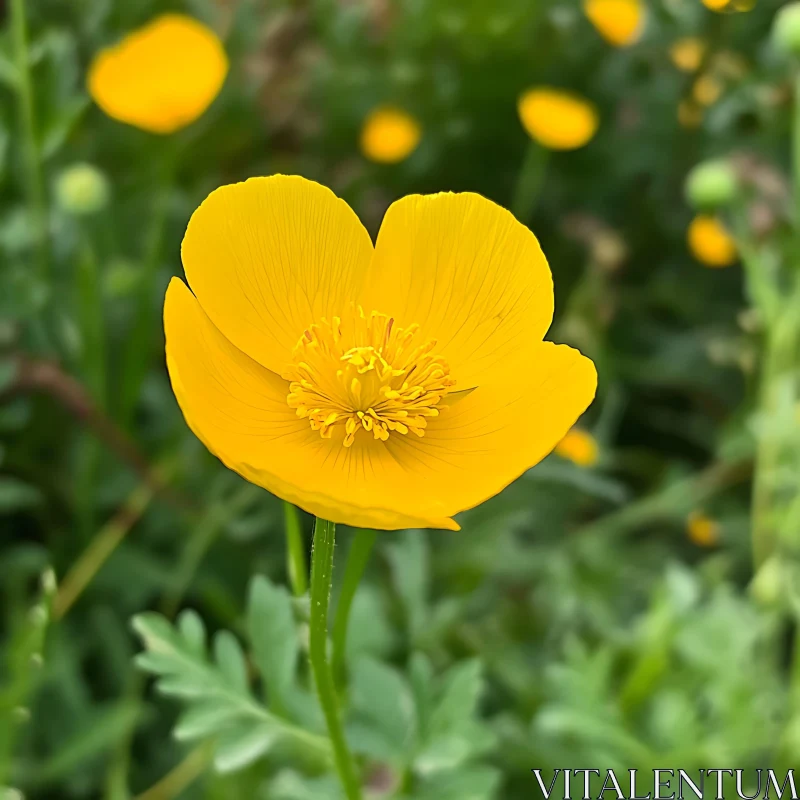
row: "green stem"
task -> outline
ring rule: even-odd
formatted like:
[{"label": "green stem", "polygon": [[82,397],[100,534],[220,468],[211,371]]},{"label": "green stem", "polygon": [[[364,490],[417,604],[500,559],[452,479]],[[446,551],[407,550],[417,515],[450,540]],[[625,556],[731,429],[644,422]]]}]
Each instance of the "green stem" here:
[{"label": "green stem", "polygon": [[544,179],[549,155],[548,151],[532,139],[528,146],[524,160],[518,177],[514,195],[510,209],[519,221],[525,224],[529,222],[534,210]]},{"label": "green stem", "polygon": [[796,234],[795,255],[800,248],[800,229],[800,70],[798,70],[794,80],[793,118],[792,123],[792,152],[794,215],[795,228]]},{"label": "green stem", "polygon": [[327,622],[332,580],[335,533],[335,523],[316,518],[312,550],[310,631],[309,636],[309,660],[332,745],[337,772],[348,800],[361,800],[361,790],[354,764],[345,739],[333,675],[327,657]]},{"label": "green stem", "polygon": [[296,507],[288,501],[284,501],[284,511],[287,546],[287,570],[294,595],[301,596],[305,594],[308,588],[307,581],[307,564],[299,514]]},{"label": "green stem", "polygon": [[28,200],[33,218],[38,256],[39,278],[45,282],[49,276],[49,265],[47,223],[44,188],[36,123],[32,81],[30,71],[30,63],[25,6],[26,0],[11,0],[11,23],[17,79],[17,91],[21,117]]},{"label": "green stem", "polygon": [[343,679],[346,651],[346,643],[350,612],[353,600],[358,586],[363,575],[377,537],[376,531],[367,529],[358,529],[352,542],[346,564],[342,587],[337,605],[332,634],[332,667],[334,676],[338,680]]}]

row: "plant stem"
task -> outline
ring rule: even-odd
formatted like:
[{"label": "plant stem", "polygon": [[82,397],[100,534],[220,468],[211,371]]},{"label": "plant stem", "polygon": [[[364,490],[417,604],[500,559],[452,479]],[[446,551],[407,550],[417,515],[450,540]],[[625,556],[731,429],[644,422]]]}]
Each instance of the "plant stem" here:
[{"label": "plant stem", "polygon": [[174,768],[157,783],[144,792],[136,796],[135,800],[171,800],[179,795],[199,777],[204,773],[212,761],[213,747],[210,743],[206,742],[194,749]]},{"label": "plant stem", "polygon": [[796,236],[794,252],[796,256],[800,247],[800,70],[798,70],[794,79],[794,87],[792,133],[792,174],[794,209],[794,219]]},{"label": "plant stem", "polygon": [[534,210],[545,176],[549,152],[532,139],[528,146],[522,166],[518,177],[514,195],[510,209],[517,219],[525,225],[529,222]]},{"label": "plant stem", "polygon": [[348,800],[361,800],[361,789],[352,758],[345,739],[333,675],[327,656],[327,622],[332,580],[335,533],[335,523],[316,518],[312,550],[310,631],[309,642],[309,660],[333,748],[336,769]]},{"label": "plant stem", "polygon": [[376,531],[367,529],[358,529],[352,542],[346,564],[342,587],[337,605],[332,634],[332,668],[335,679],[340,682],[344,675],[347,636],[350,612],[355,593],[362,577],[376,540],[377,535]]},{"label": "plant stem", "polygon": [[40,280],[45,281],[49,278],[49,266],[47,220],[43,179],[41,169],[40,150],[38,142],[28,44],[27,25],[25,11],[26,0],[11,0],[11,25],[14,47],[14,54],[17,77],[16,85],[21,116],[25,171],[27,184],[26,188],[35,232],[38,255],[38,268]]},{"label": "plant stem", "polygon": [[287,501],[284,501],[284,512],[286,532],[287,554],[287,570],[294,595],[301,596],[305,594],[308,588],[307,579],[307,564],[299,514],[295,506]]}]

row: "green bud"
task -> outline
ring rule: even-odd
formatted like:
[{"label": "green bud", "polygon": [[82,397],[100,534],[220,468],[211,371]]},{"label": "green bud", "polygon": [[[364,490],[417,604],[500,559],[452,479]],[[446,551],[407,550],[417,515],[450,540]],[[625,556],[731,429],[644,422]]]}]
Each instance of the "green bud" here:
[{"label": "green bud", "polygon": [[108,182],[103,173],[91,164],[85,163],[78,163],[64,169],[58,177],[55,186],[56,199],[60,207],[67,213],[78,216],[91,215],[102,209],[107,204],[109,193]]},{"label": "green bud", "polygon": [[701,163],[693,168],[686,179],[685,192],[688,203],[695,209],[701,211],[710,211],[730,205],[735,199],[739,190],[738,178],[732,167],[725,160],[715,160]]},{"label": "green bud", "polygon": [[773,40],[777,48],[782,51],[800,57],[800,2],[794,2],[782,8],[775,17],[773,28]]}]

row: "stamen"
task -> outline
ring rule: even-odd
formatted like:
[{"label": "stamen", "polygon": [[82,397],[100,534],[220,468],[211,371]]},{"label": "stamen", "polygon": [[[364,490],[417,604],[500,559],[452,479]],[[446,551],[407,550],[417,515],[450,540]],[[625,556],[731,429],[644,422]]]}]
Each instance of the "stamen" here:
[{"label": "stamen", "polygon": [[414,324],[405,329],[396,327],[394,319],[373,310],[368,316],[359,306],[353,310],[343,333],[339,316],[312,324],[303,333],[293,353],[294,359],[282,375],[290,384],[287,402],[300,418],[308,418],[310,426],[324,438],[332,438],[339,428],[343,447],[351,447],[360,431],[371,433],[375,441],[387,441],[391,434],[424,436],[427,419],[440,415],[439,405],[456,384],[449,374],[449,365],[440,357],[432,354],[437,341],[419,342],[419,325]]}]

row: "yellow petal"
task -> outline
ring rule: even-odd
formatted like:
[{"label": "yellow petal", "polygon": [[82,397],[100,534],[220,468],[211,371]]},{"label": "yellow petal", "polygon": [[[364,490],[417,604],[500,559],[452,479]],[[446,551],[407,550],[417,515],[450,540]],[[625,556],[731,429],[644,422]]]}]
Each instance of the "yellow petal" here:
[{"label": "yellow petal", "polygon": [[599,448],[596,440],[589,432],[574,427],[557,445],[555,449],[556,454],[563,458],[567,459],[579,466],[590,467],[597,463],[599,455]]},{"label": "yellow petal", "polygon": [[594,399],[597,380],[594,364],[574,349],[545,342],[524,353],[507,359],[503,370],[494,372],[486,382],[430,423],[423,438],[391,438],[388,445],[408,476],[408,490],[416,501],[429,495],[439,497],[449,515],[474,507],[494,495],[551,452]]},{"label": "yellow petal", "polygon": [[371,238],[349,206],[324,186],[296,176],[274,176],[221,187],[212,193],[192,215],[182,246],[182,260],[189,284],[210,319],[234,345],[267,368],[280,373],[291,360],[291,354],[307,327],[325,317],[337,316],[358,295],[373,252]]},{"label": "yellow petal", "polygon": [[690,225],[687,236],[689,247],[693,254],[699,261],[707,266],[715,268],[727,267],[735,263],[738,257],[738,251],[734,240],[719,219],[710,215],[697,215]]},{"label": "yellow petal", "polygon": [[220,91],[228,70],[228,61],[221,42],[213,31],[196,20],[180,14],[164,14],[125,38],[118,45],[100,51],[89,68],[88,85],[90,94],[105,113],[117,120],[151,132],[165,134],[173,132],[193,122],[205,111]]},{"label": "yellow petal", "polygon": [[529,135],[544,147],[555,150],[568,150],[580,148],[589,142],[597,131],[599,120],[596,108],[586,100],[571,93],[546,87],[538,87],[526,91],[518,100],[518,112],[522,123]]},{"label": "yellow petal", "polygon": [[459,528],[442,512],[443,502],[431,493],[417,498],[407,494],[408,478],[388,448],[369,437],[358,438],[351,448],[342,447],[342,433],[329,439],[322,438],[287,405],[288,383],[235,348],[215,327],[184,283],[175,277],[168,288],[164,310],[167,362],[173,389],[188,425],[211,452],[230,468],[252,482],[320,517],[353,526],[392,529],[411,527]]},{"label": "yellow petal", "polygon": [[722,83],[715,77],[709,74],[699,76],[693,87],[692,95],[695,101],[702,106],[710,106],[717,102],[723,91],[724,87]]},{"label": "yellow petal", "polygon": [[361,133],[361,150],[368,159],[380,163],[397,163],[407,158],[416,148],[420,140],[422,132],[420,124],[410,115],[401,109],[390,107],[381,107],[372,111],[364,122]]},{"label": "yellow petal", "polygon": [[584,0],[584,11],[586,16],[607,42],[618,47],[624,47],[635,43],[641,36],[644,26],[646,10],[641,0]]},{"label": "yellow petal", "polygon": [[394,203],[387,212],[378,237],[374,258],[361,306],[391,315],[400,327],[420,324],[425,340],[436,340],[436,352],[448,362],[459,390],[472,388],[487,370],[492,369],[512,353],[540,342],[551,324],[554,299],[551,272],[535,236],[506,210],[479,195],[449,193],[425,196],[413,194]]},{"label": "yellow petal", "polygon": [[706,45],[704,41],[695,37],[685,37],[674,42],[670,49],[670,56],[675,66],[679,69],[685,72],[695,72],[701,65],[706,49]]}]

